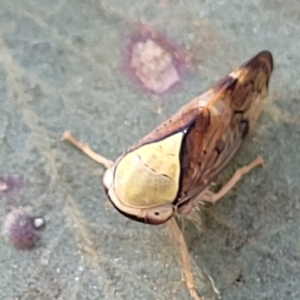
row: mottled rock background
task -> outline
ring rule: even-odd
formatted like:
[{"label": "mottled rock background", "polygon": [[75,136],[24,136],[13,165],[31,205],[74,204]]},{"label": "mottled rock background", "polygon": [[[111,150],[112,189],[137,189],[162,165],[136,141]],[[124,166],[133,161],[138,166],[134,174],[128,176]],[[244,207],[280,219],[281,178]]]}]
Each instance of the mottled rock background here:
[{"label": "mottled rock background", "polygon": [[[255,132],[219,180],[223,182],[238,168],[260,154],[267,160],[267,167],[253,171],[216,206],[207,208],[194,215],[194,220],[185,222],[185,233],[191,256],[199,293],[209,299],[215,299],[206,275],[212,276],[224,300],[300,299],[299,282],[300,274],[300,181],[299,170],[300,120],[299,69],[300,3],[291,0],[211,1],[177,1],[167,0],[147,1],[43,0],[11,1],[0,0],[0,175],[1,179],[0,204],[0,218],[4,221],[6,214],[15,207],[22,207],[46,218],[47,226],[37,247],[30,251],[15,250],[2,238],[0,242],[0,299],[44,300],[61,299],[71,300],[100,299],[190,299],[181,280],[181,268],[177,261],[178,255],[165,226],[155,227],[141,225],[126,219],[111,207],[102,191],[101,176],[104,169],[59,139],[64,130],[69,129],[80,139],[102,154],[113,159],[174,111],[229,71],[261,50],[268,49],[274,54],[275,68],[270,87],[270,96]],[[143,26],[161,33],[189,58],[188,69],[174,89],[161,95],[149,93],[130,77],[124,63],[130,40]],[[9,190],[3,190],[7,177]]]}]

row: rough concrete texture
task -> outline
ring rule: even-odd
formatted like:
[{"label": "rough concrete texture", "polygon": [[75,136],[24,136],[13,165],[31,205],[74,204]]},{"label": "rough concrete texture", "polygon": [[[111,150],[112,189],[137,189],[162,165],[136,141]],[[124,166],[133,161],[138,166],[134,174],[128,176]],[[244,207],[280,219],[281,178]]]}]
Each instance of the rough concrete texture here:
[{"label": "rough concrete texture", "polygon": [[[3,221],[11,208],[20,207],[31,210],[33,214],[46,216],[47,226],[37,247],[30,251],[15,250],[4,239],[0,239],[0,299],[44,300],[61,299],[71,300],[116,299],[190,299],[180,275],[182,274],[177,251],[164,226],[154,227],[143,225],[126,219],[111,207],[104,194],[101,181],[103,168],[66,143],[60,141],[60,136],[67,128],[101,154],[113,159],[181,106],[229,71],[261,50],[268,49],[274,54],[275,68],[270,87],[270,96],[254,133],[218,181],[225,182],[235,169],[250,161],[259,154],[267,160],[266,167],[255,170],[247,176],[216,206],[203,209],[184,223],[184,230],[191,256],[198,292],[207,299],[216,299],[207,276],[212,277],[224,300],[300,299],[300,195],[299,157],[300,134],[299,69],[300,3],[296,1],[268,0],[232,1],[128,1],[96,0],[10,1],[0,0],[0,99],[0,142],[1,180],[10,177],[10,190],[0,192],[0,216]],[[190,57],[190,68],[176,88],[160,96],[148,93],[129,77],[123,65],[127,46],[132,35],[141,29],[142,25],[163,34]],[[158,103],[161,108],[161,114],[156,113]]]}]

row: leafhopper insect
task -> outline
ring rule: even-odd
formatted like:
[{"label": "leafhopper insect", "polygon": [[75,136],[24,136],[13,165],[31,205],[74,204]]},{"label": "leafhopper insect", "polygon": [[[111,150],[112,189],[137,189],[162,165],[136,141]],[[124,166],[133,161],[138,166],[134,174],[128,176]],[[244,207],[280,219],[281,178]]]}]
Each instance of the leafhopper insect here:
[{"label": "leafhopper insect", "polygon": [[236,171],[232,178],[221,189],[218,193],[213,193],[208,189],[210,184],[226,166],[237,152],[254,126],[262,110],[264,100],[267,96],[270,77],[273,70],[273,63],[272,54],[268,51],[262,51],[235,70],[227,75],[206,91],[184,106],[175,114],[152,131],[113,162],[92,151],[88,146],[77,141],[69,132],[65,132],[62,139],[67,140],[96,161],[104,165],[107,169],[103,177],[103,184],[107,195],[114,207],[125,216],[140,222],[156,225],[167,222],[174,236],[178,241],[181,248],[181,253],[185,271],[186,283],[193,299],[200,299],[196,292],[192,275],[188,261],[188,255],[187,248],[180,230],[173,216],[181,216],[189,214],[199,202],[208,202],[215,203],[227,193],[243,176],[254,168],[264,163],[262,158],[258,157],[249,164]]}]

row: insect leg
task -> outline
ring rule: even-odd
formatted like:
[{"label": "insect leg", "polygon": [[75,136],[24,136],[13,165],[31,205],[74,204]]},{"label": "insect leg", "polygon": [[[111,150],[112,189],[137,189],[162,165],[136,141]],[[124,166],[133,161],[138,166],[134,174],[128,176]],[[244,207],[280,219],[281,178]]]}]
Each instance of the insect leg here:
[{"label": "insect leg", "polygon": [[265,163],[262,157],[258,156],[257,158],[247,165],[244,166],[236,170],[234,174],[228,182],[216,193],[206,190],[200,195],[201,201],[208,202],[210,202],[214,204],[220,199],[226,195],[241,179],[242,177],[258,166],[264,165]]},{"label": "insect leg", "polygon": [[65,131],[62,136],[61,139],[61,140],[70,142],[73,145],[84,153],[93,160],[103,165],[107,168],[111,167],[113,165],[113,161],[111,161],[93,151],[88,145],[80,142],[68,131]]},{"label": "insect leg", "polygon": [[184,237],[174,218],[171,218],[167,223],[169,230],[176,241],[178,242],[181,254],[182,262],[184,270],[186,284],[191,296],[194,300],[204,300],[200,297],[199,297],[197,293],[195,288],[193,276],[190,265],[189,260],[189,256],[188,251]]}]

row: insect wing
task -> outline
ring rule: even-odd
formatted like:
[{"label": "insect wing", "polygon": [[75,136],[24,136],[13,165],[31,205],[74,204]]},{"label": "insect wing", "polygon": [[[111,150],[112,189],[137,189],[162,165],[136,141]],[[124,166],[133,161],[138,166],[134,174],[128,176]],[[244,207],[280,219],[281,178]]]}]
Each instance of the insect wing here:
[{"label": "insect wing", "polygon": [[[177,205],[182,206],[189,203],[189,207],[194,206],[188,201],[197,197],[205,188],[222,170],[229,162],[239,149],[249,132],[254,126],[261,112],[263,101],[268,96],[268,84],[273,68],[273,62],[271,53],[267,51],[263,51],[258,54],[240,67],[226,76],[217,83],[207,92],[198,98],[198,116],[188,130],[182,145],[181,158],[181,177],[180,188],[177,199]],[[181,211],[189,212],[191,210],[182,208]]]}]

